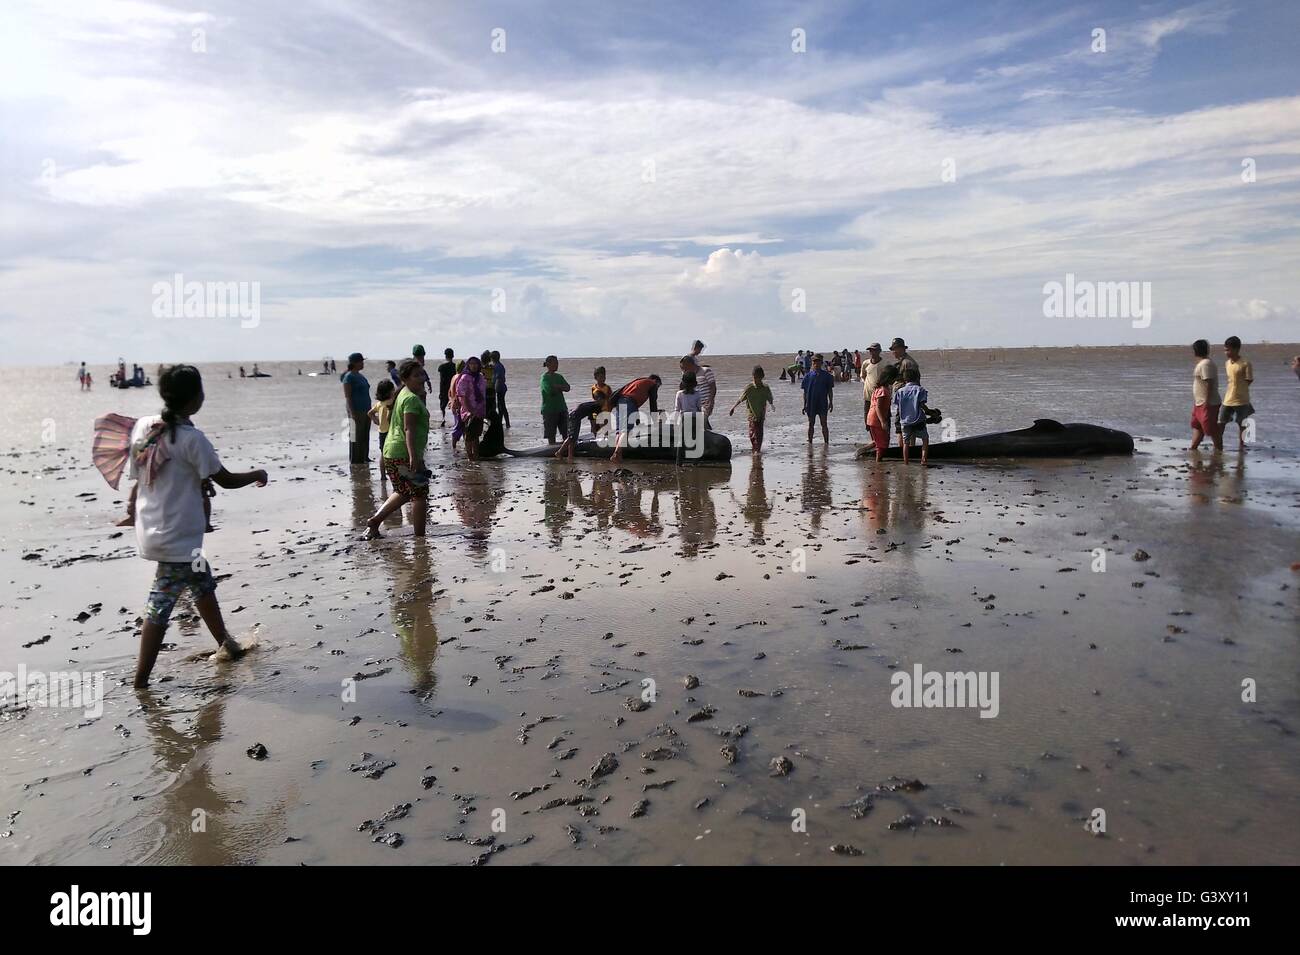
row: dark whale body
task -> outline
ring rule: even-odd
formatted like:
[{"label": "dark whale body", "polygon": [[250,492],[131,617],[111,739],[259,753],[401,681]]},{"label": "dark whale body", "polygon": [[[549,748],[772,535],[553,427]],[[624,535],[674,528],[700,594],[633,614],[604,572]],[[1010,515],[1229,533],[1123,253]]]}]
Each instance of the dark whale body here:
[{"label": "dark whale body", "polygon": [[[1065,458],[1086,456],[1132,454],[1135,448],[1132,436],[1124,432],[1095,425],[1079,423],[1062,424],[1052,419],[1036,419],[1032,427],[1015,431],[992,433],[963,438],[954,441],[930,444],[928,455],[930,460],[955,460],[1015,457]],[[902,447],[890,446],[883,456],[888,459],[901,459]],[[874,457],[874,449],[869,446],[858,450],[859,458]],[[919,442],[913,447],[914,454],[919,455],[920,451]]]},{"label": "dark whale body", "polygon": [[[665,423],[660,433],[660,439],[655,446],[624,447],[624,459],[630,461],[676,461],[678,449],[674,445],[674,430],[672,425]],[[730,440],[724,435],[714,431],[703,431],[703,453],[697,457],[683,456],[683,463],[717,463],[730,461],[732,448]],[[576,457],[593,458],[608,458],[613,450],[612,443],[604,446],[594,440],[581,440],[575,446],[574,452]],[[560,445],[549,445],[523,450],[512,450],[503,446],[494,452],[514,457],[536,458],[553,457]],[[481,447],[482,454],[489,453]]]}]

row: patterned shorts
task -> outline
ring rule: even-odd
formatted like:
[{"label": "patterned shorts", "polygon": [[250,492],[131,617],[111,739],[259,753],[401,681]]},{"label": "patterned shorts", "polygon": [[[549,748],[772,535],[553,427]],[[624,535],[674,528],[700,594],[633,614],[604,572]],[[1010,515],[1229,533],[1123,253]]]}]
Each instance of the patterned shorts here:
[{"label": "patterned shorts", "polygon": [[394,490],[403,496],[417,498],[427,498],[429,491],[429,486],[427,482],[416,482],[411,479],[415,476],[410,472],[409,461],[405,458],[393,458],[383,457],[382,466],[392,484]]},{"label": "patterned shorts", "polygon": [[153,584],[147,600],[145,616],[150,622],[166,627],[178,599],[187,588],[193,590],[196,599],[216,592],[216,582],[205,559],[199,558],[195,562],[201,564],[202,570],[195,570],[193,562],[159,562]]}]

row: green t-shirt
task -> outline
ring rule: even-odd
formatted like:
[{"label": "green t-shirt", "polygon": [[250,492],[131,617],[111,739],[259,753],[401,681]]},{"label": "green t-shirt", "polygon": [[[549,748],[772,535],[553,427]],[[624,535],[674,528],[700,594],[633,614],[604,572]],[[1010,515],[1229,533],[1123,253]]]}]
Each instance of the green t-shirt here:
[{"label": "green t-shirt", "polygon": [[398,396],[394,404],[389,429],[382,453],[385,458],[407,459],[405,428],[405,415],[409,413],[417,415],[416,428],[412,435],[412,443],[417,452],[422,455],[427,445],[429,426],[429,412],[426,404],[414,393],[404,388]]},{"label": "green t-shirt", "polygon": [[772,399],[771,388],[765,384],[757,385],[751,382],[742,393],[742,398],[747,403],[749,417],[761,422],[765,419],[767,405]]},{"label": "green t-shirt", "polygon": [[567,405],[562,388],[568,383],[561,374],[546,372],[541,375],[540,384],[542,399],[541,411],[545,413],[550,412],[563,412],[567,410]]}]

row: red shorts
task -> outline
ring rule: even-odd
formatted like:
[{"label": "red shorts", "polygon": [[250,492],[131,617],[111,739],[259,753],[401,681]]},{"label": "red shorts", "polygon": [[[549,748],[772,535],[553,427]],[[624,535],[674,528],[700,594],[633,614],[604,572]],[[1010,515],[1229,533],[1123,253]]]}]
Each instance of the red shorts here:
[{"label": "red shorts", "polygon": [[1194,407],[1191,419],[1191,427],[1208,435],[1212,435],[1216,433],[1219,406],[1206,404]]}]

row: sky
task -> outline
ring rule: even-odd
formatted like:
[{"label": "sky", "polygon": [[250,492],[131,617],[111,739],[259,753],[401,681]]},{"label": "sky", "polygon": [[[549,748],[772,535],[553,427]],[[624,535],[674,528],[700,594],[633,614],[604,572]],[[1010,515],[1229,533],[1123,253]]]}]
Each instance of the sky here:
[{"label": "sky", "polygon": [[[901,336],[916,348],[1187,343],[1195,338],[1300,341],[1300,3],[1279,2],[1065,3],[1010,2],[478,3],[223,0],[178,4],[142,0],[6,1],[0,68],[0,363],[259,360],[406,355],[413,343],[522,357],[680,354],[698,337],[714,355],[857,347]],[[1149,282],[1150,318],[1045,315],[1045,285],[1074,282]],[[186,311],[163,290],[184,283],[244,283],[245,317]]]}]

